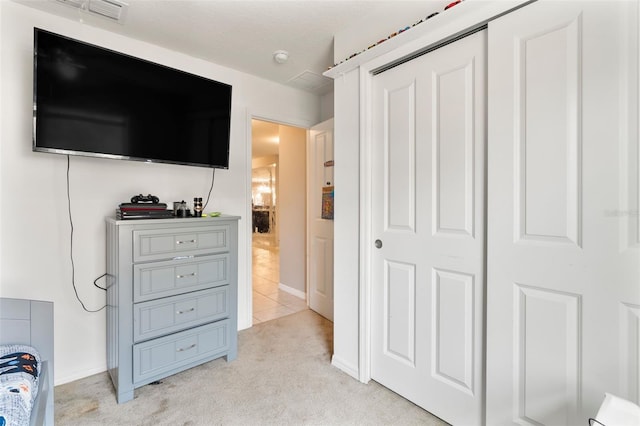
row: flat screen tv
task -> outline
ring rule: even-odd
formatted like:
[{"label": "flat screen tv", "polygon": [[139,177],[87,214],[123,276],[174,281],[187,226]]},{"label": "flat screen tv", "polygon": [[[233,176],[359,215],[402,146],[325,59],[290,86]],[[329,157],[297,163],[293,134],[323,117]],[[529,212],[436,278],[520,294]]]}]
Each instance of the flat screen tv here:
[{"label": "flat screen tv", "polygon": [[214,168],[228,168],[232,86],[229,85],[35,28],[34,33],[34,116],[33,151],[190,165]]}]

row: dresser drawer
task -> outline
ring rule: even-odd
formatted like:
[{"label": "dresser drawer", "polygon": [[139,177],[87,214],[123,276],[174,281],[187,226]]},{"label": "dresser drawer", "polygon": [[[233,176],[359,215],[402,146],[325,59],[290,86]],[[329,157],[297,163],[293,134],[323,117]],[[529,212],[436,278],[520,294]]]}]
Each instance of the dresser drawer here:
[{"label": "dresser drawer", "polygon": [[222,320],[215,323],[205,325],[146,342],[133,345],[133,383],[139,383],[154,378],[179,371],[184,367],[228,350],[229,346],[229,320]]},{"label": "dresser drawer", "polygon": [[140,262],[167,259],[187,255],[200,255],[215,252],[224,252],[229,250],[229,225],[224,225],[215,226],[172,229],[143,230],[133,231],[133,262]]},{"label": "dresser drawer", "polygon": [[135,303],[203,289],[229,284],[229,253],[210,256],[140,264],[133,265],[133,299]]},{"label": "dresser drawer", "polygon": [[228,317],[229,313],[229,286],[219,287],[141,303],[134,304],[134,341],[137,342],[168,334],[199,325]]}]

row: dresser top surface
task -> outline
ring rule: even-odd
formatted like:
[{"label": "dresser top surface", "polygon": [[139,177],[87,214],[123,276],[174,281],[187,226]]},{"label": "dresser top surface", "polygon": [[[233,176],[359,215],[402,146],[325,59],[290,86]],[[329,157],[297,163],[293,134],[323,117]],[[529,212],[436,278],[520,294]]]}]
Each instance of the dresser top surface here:
[{"label": "dresser top surface", "polygon": [[106,217],[105,220],[109,223],[120,225],[126,224],[129,225],[137,224],[135,225],[164,224],[200,224],[204,225],[211,224],[222,221],[237,220],[241,219],[240,216],[226,215],[221,215],[217,217],[200,217],[178,218],[147,219],[131,219],[119,220],[112,216]]}]

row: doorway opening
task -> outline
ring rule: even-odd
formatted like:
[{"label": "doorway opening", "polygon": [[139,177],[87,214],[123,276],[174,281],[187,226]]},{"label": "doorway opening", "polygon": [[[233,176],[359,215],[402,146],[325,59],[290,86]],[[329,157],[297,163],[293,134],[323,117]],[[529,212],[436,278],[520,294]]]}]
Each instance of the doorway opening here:
[{"label": "doorway opening", "polygon": [[306,230],[305,217],[306,129],[299,128],[256,119],[252,119],[252,305],[253,325],[308,309],[306,300],[305,241]]}]

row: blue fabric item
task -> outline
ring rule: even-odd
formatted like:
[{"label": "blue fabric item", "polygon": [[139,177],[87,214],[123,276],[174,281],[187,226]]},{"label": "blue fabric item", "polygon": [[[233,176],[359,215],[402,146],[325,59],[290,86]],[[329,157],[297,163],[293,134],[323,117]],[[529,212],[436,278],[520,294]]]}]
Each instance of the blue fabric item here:
[{"label": "blue fabric item", "polygon": [[36,359],[34,355],[26,352],[16,352],[4,356],[0,356],[0,375],[8,373],[20,372],[24,372],[31,375],[35,378],[38,376],[37,363]]},{"label": "blue fabric item", "polygon": [[38,391],[38,376],[40,369],[40,356],[34,348],[24,345],[5,345],[0,347],[0,426],[28,426],[32,407]]}]

